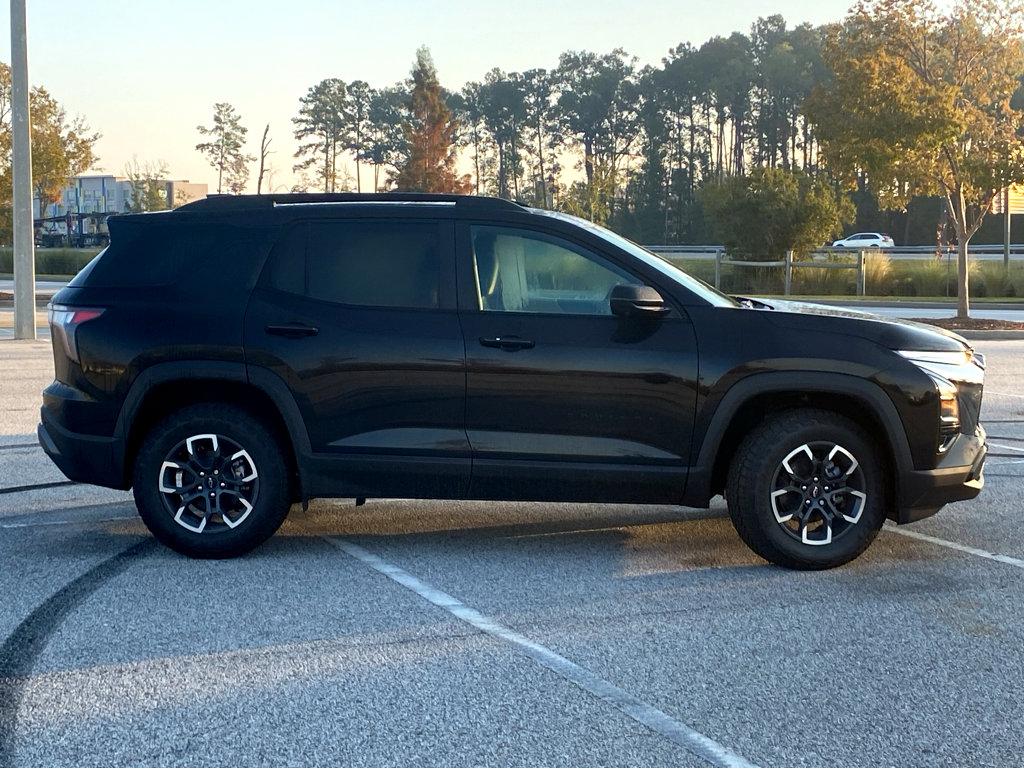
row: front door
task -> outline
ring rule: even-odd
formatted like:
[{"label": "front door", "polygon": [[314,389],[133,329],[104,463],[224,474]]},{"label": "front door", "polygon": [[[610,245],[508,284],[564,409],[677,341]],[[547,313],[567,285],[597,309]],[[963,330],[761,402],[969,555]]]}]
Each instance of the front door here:
[{"label": "front door", "polygon": [[611,315],[609,295],[615,285],[643,282],[623,266],[579,244],[538,230],[466,223],[460,237],[463,294],[460,309],[467,354],[467,430],[474,457],[470,494],[474,498],[617,501],[636,500],[674,502],[683,495],[694,412],[697,357],[693,328],[681,308],[660,320],[626,319]]},{"label": "front door", "polygon": [[464,427],[465,371],[464,348],[455,302],[452,221],[381,219],[323,219],[293,224],[272,253],[247,310],[245,334],[246,363],[275,371],[289,385],[305,422],[313,455],[309,474],[315,496],[351,496],[461,497],[468,489],[470,454]]}]

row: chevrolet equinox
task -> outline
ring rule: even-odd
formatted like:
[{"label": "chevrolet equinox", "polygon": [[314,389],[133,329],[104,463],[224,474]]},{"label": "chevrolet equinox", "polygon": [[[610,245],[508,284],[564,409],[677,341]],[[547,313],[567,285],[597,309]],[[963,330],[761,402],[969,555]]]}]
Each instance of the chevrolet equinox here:
[{"label": "chevrolet equinox", "polygon": [[934,328],[808,304],[725,296],[621,236],[579,218],[489,198],[414,194],[214,196],[168,212],[110,217],[111,244],[54,297],[50,312],[56,379],[44,390],[38,439],[70,480],[132,490],[142,519],[159,541],[193,557],[227,557],[247,552],[276,532],[292,504],[316,497],[615,502],[705,507],[721,493],[740,538],[761,557],[789,568],[818,569],[844,564],[866,550],[887,517],[902,525],[933,514],[948,502],[976,497],[982,487],[986,440],[979,418],[985,360],[960,337]]}]

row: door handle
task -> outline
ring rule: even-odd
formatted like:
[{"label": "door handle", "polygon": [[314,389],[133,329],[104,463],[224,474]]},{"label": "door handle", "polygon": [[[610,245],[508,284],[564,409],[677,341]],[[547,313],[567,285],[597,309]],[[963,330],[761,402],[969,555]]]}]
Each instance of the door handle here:
[{"label": "door handle", "polygon": [[319,328],[299,323],[290,323],[292,324],[272,325],[268,325],[264,328],[267,334],[291,338],[300,338],[318,335]]},{"label": "door handle", "polygon": [[502,349],[508,351],[514,351],[526,349],[531,349],[535,347],[535,342],[531,340],[527,340],[516,336],[509,336],[503,337],[500,336],[496,337],[482,337],[478,340],[482,346]]}]

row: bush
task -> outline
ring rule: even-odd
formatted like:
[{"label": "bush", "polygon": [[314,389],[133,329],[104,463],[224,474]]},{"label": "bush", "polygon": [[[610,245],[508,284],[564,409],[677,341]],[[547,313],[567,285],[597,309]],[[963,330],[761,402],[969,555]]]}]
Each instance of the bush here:
[{"label": "bush", "polygon": [[[955,261],[932,259],[893,262],[892,268],[897,281],[903,287],[901,295],[928,297],[955,297],[957,290],[956,282],[957,266]],[[973,284],[980,268],[978,262],[970,262],[970,278]],[[913,286],[912,292],[905,289],[908,284]]]},{"label": "bush", "polygon": [[1009,272],[1006,271],[1001,263],[990,262],[983,264],[971,278],[971,293],[977,296],[1000,297],[1016,297],[1024,293],[1024,267],[1011,262]]},{"label": "bush", "polygon": [[848,264],[851,269],[800,267],[796,266],[793,271],[792,294],[820,295],[843,295],[856,293],[856,273],[854,260],[831,253],[824,261],[830,264]]},{"label": "bush", "polygon": [[865,293],[869,295],[888,295],[892,293],[895,281],[893,264],[888,254],[881,252],[866,254],[864,266],[865,274]]},{"label": "bush", "polygon": [[[35,262],[36,274],[46,276],[54,275],[65,276],[75,275],[98,253],[100,249],[44,248],[36,248],[35,253]],[[13,273],[13,248],[3,246],[0,250],[0,273]]]},{"label": "bush", "polygon": [[912,278],[906,276],[895,279],[893,286],[893,291],[895,296],[912,297],[917,296],[917,288]]},{"label": "bush", "polygon": [[[825,259],[827,263],[848,265],[848,269],[794,266],[792,290],[793,294],[822,295],[857,295],[856,257],[850,255],[830,253]],[[881,253],[875,254],[865,254],[865,287],[867,295],[886,295],[891,293],[895,283],[892,263],[888,255]]]},{"label": "bush", "polygon": [[771,261],[781,259],[787,250],[795,250],[798,255],[808,253],[839,232],[844,224],[852,219],[853,207],[848,197],[837,193],[822,180],[813,178],[801,172],[774,168],[759,168],[742,177],[728,177],[719,182],[703,186],[699,198],[716,237],[733,257]]}]

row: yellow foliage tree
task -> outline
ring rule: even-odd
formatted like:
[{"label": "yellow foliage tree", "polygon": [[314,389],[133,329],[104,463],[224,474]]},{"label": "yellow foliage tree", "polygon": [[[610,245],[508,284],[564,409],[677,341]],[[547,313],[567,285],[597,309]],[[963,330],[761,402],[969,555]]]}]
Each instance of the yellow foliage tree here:
[{"label": "yellow foliage tree", "polygon": [[927,0],[872,0],[859,3],[844,21],[827,32],[822,55],[832,77],[814,91],[805,108],[815,126],[824,159],[834,173],[852,183],[858,174],[865,176],[883,206],[901,209],[914,194],[937,194],[943,197],[958,240],[958,317],[969,316],[968,243],[982,223],[997,189],[1024,180],[1023,112],[1011,102],[1024,74],[1023,15],[1017,3],[986,0],[937,5]]}]

